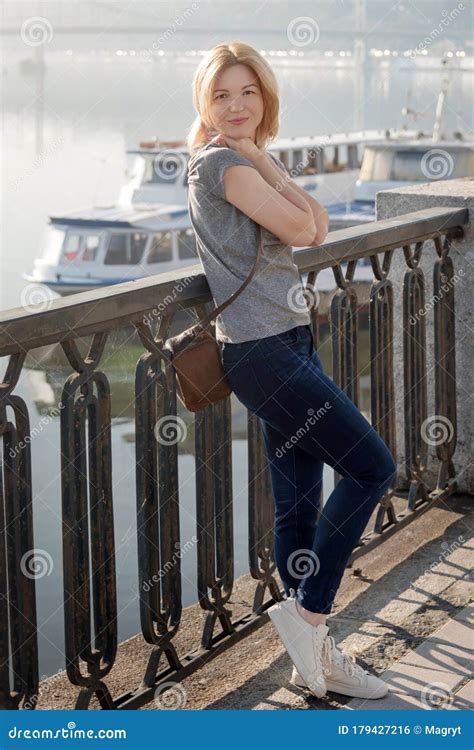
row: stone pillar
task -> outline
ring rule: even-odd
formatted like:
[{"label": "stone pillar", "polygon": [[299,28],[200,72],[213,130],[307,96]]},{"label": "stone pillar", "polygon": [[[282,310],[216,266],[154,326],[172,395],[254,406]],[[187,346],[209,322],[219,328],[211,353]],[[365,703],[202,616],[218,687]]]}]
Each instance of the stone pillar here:
[{"label": "stone pillar", "polygon": [[[453,459],[459,491],[474,494],[474,455],[473,444],[474,416],[474,360],[473,353],[474,331],[474,223],[474,178],[461,178],[380,191],[376,198],[376,214],[378,221],[414,211],[443,206],[470,209],[471,222],[465,229],[465,237],[453,240],[450,255],[453,261],[455,313],[457,417],[457,441]],[[400,467],[404,465],[403,343],[402,310],[402,283],[407,267],[402,248],[393,253],[390,275],[394,288],[394,367],[396,398],[396,417],[397,461]],[[434,386],[434,333],[433,310],[432,305],[425,315],[426,328],[428,416],[435,415]],[[425,304],[433,298],[433,263],[437,256],[433,241],[427,241],[424,246],[420,265],[425,277]],[[435,447],[428,446],[428,465],[430,482],[435,486],[438,464]],[[405,470],[399,472],[398,488],[407,489]]]}]

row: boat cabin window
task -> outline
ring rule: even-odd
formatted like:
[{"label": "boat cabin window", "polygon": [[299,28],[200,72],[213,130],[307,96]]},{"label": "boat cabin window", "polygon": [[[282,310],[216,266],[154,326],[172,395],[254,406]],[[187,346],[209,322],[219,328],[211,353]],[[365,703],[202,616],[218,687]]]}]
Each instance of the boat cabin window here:
[{"label": "boat cabin window", "polygon": [[347,157],[348,169],[356,169],[360,168],[361,163],[361,159],[359,153],[359,143],[347,144]]},{"label": "boat cabin window", "polygon": [[153,235],[151,244],[146,261],[148,264],[152,263],[167,262],[172,260],[172,237],[170,232],[158,233]]},{"label": "boat cabin window", "polygon": [[306,150],[306,166],[304,172],[306,174],[315,174],[318,170],[317,156],[319,150],[317,146],[313,146]]},{"label": "boat cabin window", "polygon": [[195,235],[193,229],[187,229],[178,232],[178,255],[179,259],[183,259],[196,258],[197,256]]},{"label": "boat cabin window", "polygon": [[431,147],[425,151],[417,149],[394,149],[385,151],[379,148],[366,147],[361,168],[360,179],[364,181],[386,181],[429,182],[431,173],[433,180],[445,178],[453,178],[465,176],[472,174],[474,167],[474,153],[466,151],[452,151],[446,156],[433,154],[432,158],[428,157],[425,168],[423,158],[436,148]]},{"label": "boat cabin window", "polygon": [[176,183],[177,177],[182,174],[185,161],[183,155],[168,153],[157,154],[154,158],[147,158],[144,176],[143,180],[143,184],[172,184]]},{"label": "boat cabin window", "polygon": [[292,176],[296,177],[321,173],[325,171],[323,153],[323,148],[319,145],[315,145],[303,148],[296,148],[289,151],[279,151],[279,157],[286,166]]},{"label": "boat cabin window", "polygon": [[85,238],[84,247],[82,255],[81,260],[87,262],[95,262],[99,248],[100,242],[100,235],[93,234],[95,235],[87,235]]},{"label": "boat cabin window", "polygon": [[[423,156],[422,152],[413,151],[402,151],[393,153],[393,161],[391,167],[391,172],[390,179],[400,181],[426,181],[429,177],[429,171],[424,175],[422,170]],[[441,159],[441,166],[442,168],[444,159]],[[448,162],[445,161],[446,167],[448,167]]]},{"label": "boat cabin window", "polygon": [[133,265],[138,264],[141,260],[147,239],[147,233],[134,232],[136,233],[111,233],[104,261],[104,265]]},{"label": "boat cabin window", "polygon": [[77,233],[68,233],[64,242],[62,255],[64,259],[68,261],[72,261],[77,260],[79,254],[81,241],[81,235]]},{"label": "boat cabin window", "polygon": [[327,146],[325,149],[325,171],[329,173],[340,172],[347,168],[348,157],[347,156],[347,148],[345,144],[341,144],[339,145]]},{"label": "boat cabin window", "polygon": [[425,155],[436,149],[429,149],[425,152],[417,151],[395,151],[393,161],[391,179],[398,181],[420,181],[424,182],[432,180],[462,177],[473,173],[474,161],[474,153],[455,151],[436,153],[424,159]]},{"label": "boat cabin window", "polygon": [[143,232],[137,232],[129,235],[130,247],[130,261],[132,264],[136,264],[140,262],[143,256],[143,254],[148,237],[148,234]]},{"label": "boat cabin window", "polygon": [[360,173],[360,181],[390,181],[392,157],[391,151],[365,146]]}]

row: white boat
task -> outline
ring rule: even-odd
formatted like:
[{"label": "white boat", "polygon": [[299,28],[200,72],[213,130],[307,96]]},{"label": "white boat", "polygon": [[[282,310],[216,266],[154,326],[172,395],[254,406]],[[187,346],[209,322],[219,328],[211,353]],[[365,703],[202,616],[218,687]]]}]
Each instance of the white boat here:
[{"label": "white boat", "polygon": [[[41,254],[34,262],[33,272],[22,277],[29,282],[43,283],[60,294],[65,295],[173,270],[199,261],[187,205],[187,163],[189,154],[183,141],[154,141],[141,144],[139,149],[127,151],[133,160],[127,183],[121,188],[117,205],[104,208],[96,207],[50,218]],[[335,195],[350,196],[360,166],[361,150],[365,142],[376,142],[387,137],[387,131],[372,131],[316,137],[281,139],[273,144],[270,150],[284,162],[295,180],[311,193],[316,193],[320,202],[334,200]],[[317,287],[322,287],[324,277],[318,278]]]},{"label": "white boat", "polygon": [[[358,132],[306,137],[282,138],[273,142],[268,151],[283,161],[295,182],[315,197],[326,208],[336,202],[352,200],[354,188],[358,176],[365,144],[383,141],[390,137],[415,136],[417,131],[400,133],[394,130],[367,130]],[[138,149],[127,149],[127,181],[120,190],[118,203],[122,206],[169,203],[187,205],[187,166],[189,152],[184,141],[165,141],[153,140],[141,142]]]},{"label": "white boat", "polygon": [[[191,225],[187,208],[180,206],[144,206],[131,208],[119,208],[115,207],[80,210],[63,216],[51,216],[46,232],[42,255],[35,260],[32,273],[23,273],[23,278],[31,283],[42,283],[63,296],[167,272],[199,263],[194,232]],[[320,292],[332,291],[336,286],[332,269],[326,269],[317,275],[316,287]],[[360,282],[373,281],[370,263],[363,258],[357,265],[353,281]],[[347,264],[341,264],[344,271]]]},{"label": "white boat", "polygon": [[[187,206],[187,165],[189,153],[184,141],[161,141],[154,139],[126,152],[129,162],[128,179],[120,190],[117,206],[96,208],[51,218],[41,257],[35,260],[33,273],[22,275],[27,281],[44,283],[61,294],[68,294],[176,269],[199,261]],[[330,218],[330,231],[375,220],[375,196],[379,190],[433,180],[474,176],[474,138],[472,133],[457,132],[449,137],[443,134],[443,117],[450,80],[445,78],[439,95],[433,133],[426,135],[416,130],[401,129],[369,130],[320,136],[281,138],[271,144],[269,151],[282,160],[290,172],[292,179],[327,208]],[[356,266],[354,280],[363,283],[372,281],[372,269],[369,259],[360,259]],[[316,288],[322,291],[335,289],[333,272],[328,269],[317,277]],[[416,117],[418,113],[405,107],[403,113]]]},{"label": "white boat", "polygon": [[[41,256],[35,260],[33,272],[22,276],[29,282],[43,283],[60,294],[65,295],[170,271],[199,262],[187,204],[187,187],[186,183],[188,152],[183,142],[176,141],[158,142],[141,143],[140,149],[127,152],[134,158],[129,179],[120,191],[118,205],[105,208],[91,208],[60,216],[51,216]],[[400,149],[409,154],[420,143],[412,141],[417,132],[386,130],[278,140],[269,150],[285,163],[293,179],[328,208],[331,230],[373,220],[375,193],[380,185],[373,170],[379,163],[388,164],[392,158],[396,161]],[[356,266],[354,281],[363,283],[372,282],[372,268],[368,259],[361,259]],[[315,281],[318,291],[331,291],[336,287],[332,270],[327,268]],[[356,182],[358,188],[368,190],[364,196],[352,201]],[[456,149],[462,151],[463,144],[455,143]]]},{"label": "white boat", "polygon": [[196,251],[195,235],[190,225],[188,210],[182,206],[148,206],[123,208],[112,207],[81,210],[62,216],[52,216],[46,234],[42,256],[35,260],[33,272],[22,276],[29,282],[46,284],[49,288],[65,295],[132,280],[173,270],[199,262]]},{"label": "white boat", "polygon": [[425,136],[416,140],[399,143],[387,142],[366,145],[359,177],[356,183],[354,200],[334,205],[328,208],[331,229],[337,229],[376,220],[375,209],[376,194],[382,190],[447,179],[454,179],[460,177],[474,177],[474,138],[466,142],[451,139],[435,142]]},{"label": "white boat", "polygon": [[[449,77],[444,77],[438,98],[432,134],[420,132],[409,136],[396,134],[381,140],[366,143],[359,174],[355,183],[353,199],[349,201],[343,200],[328,207],[331,229],[338,229],[376,220],[375,209],[376,194],[382,190],[442,180],[466,177],[474,177],[474,132],[470,131],[460,130],[447,134],[443,124],[450,81]],[[416,118],[420,113],[406,107],[401,111]]]}]

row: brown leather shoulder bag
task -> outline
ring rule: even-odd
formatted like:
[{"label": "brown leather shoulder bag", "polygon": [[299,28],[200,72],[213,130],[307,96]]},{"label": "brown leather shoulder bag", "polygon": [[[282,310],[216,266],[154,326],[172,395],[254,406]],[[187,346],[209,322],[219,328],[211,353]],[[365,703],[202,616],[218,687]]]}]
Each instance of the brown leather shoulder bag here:
[{"label": "brown leather shoulder bag", "polygon": [[252,279],[262,252],[262,229],[257,223],[257,250],[255,262],[249,276],[229,298],[192,326],[175,336],[167,339],[163,347],[168,354],[170,362],[176,372],[177,394],[184,405],[190,412],[197,412],[229,395],[232,391],[222,363],[221,348],[215,337],[215,319],[219,313],[236,299]]}]

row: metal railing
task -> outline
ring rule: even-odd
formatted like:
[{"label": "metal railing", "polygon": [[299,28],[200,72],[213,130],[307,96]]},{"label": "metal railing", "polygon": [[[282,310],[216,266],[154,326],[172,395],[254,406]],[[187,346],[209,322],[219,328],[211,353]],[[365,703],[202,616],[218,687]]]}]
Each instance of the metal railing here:
[{"label": "metal railing", "polygon": [[[175,379],[161,348],[177,310],[193,308],[203,315],[212,299],[200,264],[178,271],[60,299],[36,313],[18,308],[4,312],[0,326],[0,357],[10,356],[0,391],[0,432],[3,443],[0,490],[4,523],[0,544],[0,608],[1,638],[0,707],[9,709],[34,707],[39,679],[35,579],[23,573],[19,561],[33,547],[34,488],[31,477],[30,421],[25,402],[15,391],[28,351],[53,342],[61,345],[72,371],[62,387],[61,434],[65,666],[69,680],[79,687],[76,708],[87,708],[95,694],[103,708],[135,709],[149,702],[163,681],[179,681],[266,622],[268,606],[283,597],[276,579],[273,555],[273,499],[258,417],[248,412],[249,571],[256,582],[252,610],[236,621],[227,606],[234,582],[231,406],[230,397],[194,415],[197,507],[197,595],[206,616],[198,648],[181,656],[173,642],[180,625],[182,611],[180,559],[175,556],[180,544],[178,445],[157,442],[154,431],[158,419],[177,416]],[[332,266],[337,287],[329,309],[333,346],[333,379],[358,404],[357,348],[358,302],[352,281],[358,259],[369,257],[374,275],[369,302],[371,402],[372,422],[395,456],[396,445],[393,358],[393,289],[389,271],[394,252],[403,252],[407,266],[402,287],[404,351],[405,472],[409,487],[403,512],[396,513],[392,488],[381,500],[374,524],[354,551],[350,563],[456,490],[452,457],[456,446],[456,410],[454,288],[439,296],[440,285],[452,279],[451,241],[468,221],[468,210],[440,207],[329,234],[323,246],[295,251],[295,260],[301,273],[308,272],[307,286],[313,288],[319,271]],[[166,571],[151,588],[140,585],[140,613],[143,638],[154,647],[140,686],[114,698],[104,682],[116,659],[118,633],[111,456],[111,415],[109,382],[99,366],[109,333],[127,324],[133,324],[145,349],[136,366],[135,389],[136,437],[136,492],[139,583],[153,580],[159,568]],[[435,331],[435,409],[454,426],[451,435],[436,448],[439,470],[436,487],[430,487],[425,476],[427,444],[420,437],[420,428],[427,415],[425,318],[416,313],[425,306],[425,285],[420,259],[426,242],[433,239],[437,255],[433,264],[433,308]],[[315,346],[319,340],[318,306],[310,309]],[[82,336],[93,335],[88,355],[82,357],[77,342]],[[149,319],[156,318],[158,332],[153,332]],[[348,261],[345,273],[339,265]]]}]

